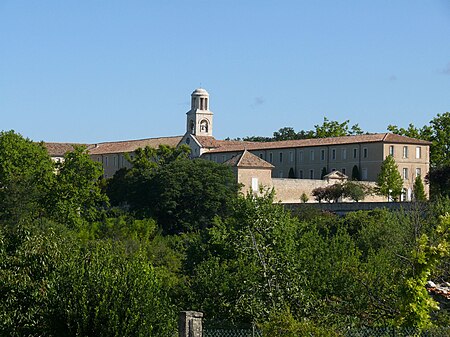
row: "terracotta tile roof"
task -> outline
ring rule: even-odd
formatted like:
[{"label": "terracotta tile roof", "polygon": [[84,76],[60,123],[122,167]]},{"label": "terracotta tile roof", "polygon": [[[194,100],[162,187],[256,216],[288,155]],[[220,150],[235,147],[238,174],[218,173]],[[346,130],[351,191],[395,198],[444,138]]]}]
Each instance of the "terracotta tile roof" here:
[{"label": "terracotta tile roof", "polygon": [[388,133],[382,133],[378,134],[372,134],[349,136],[338,137],[320,138],[282,141],[266,142],[254,142],[218,141],[218,143],[212,143],[218,146],[212,148],[208,153],[233,152],[248,150],[280,149],[285,148],[322,146],[333,145],[340,145],[358,143],[372,143],[376,142],[409,144],[430,145],[430,142]]},{"label": "terracotta tile roof", "polygon": [[98,154],[121,153],[127,153],[132,152],[139,148],[143,148],[147,146],[154,148],[156,148],[160,145],[166,145],[176,147],[181,140],[183,136],[175,136],[173,137],[168,137],[152,138],[137,140],[122,141],[112,142],[107,142],[95,144],[92,144],[89,149],[89,154]]},{"label": "terracotta tile roof", "polygon": [[74,146],[78,145],[81,146],[88,146],[85,144],[81,144],[61,143],[44,143],[44,145],[47,149],[47,151],[51,157],[60,157],[64,156],[67,152],[70,152],[74,150]]},{"label": "terracotta tile roof", "polygon": [[268,168],[273,169],[274,167],[273,165],[269,163],[255,155],[251,153],[246,150],[243,151],[243,152],[233,157],[223,164],[235,167],[258,168]]},{"label": "terracotta tile roof", "polygon": [[230,140],[218,140],[211,136],[192,136],[200,143],[202,147],[207,148],[216,148],[226,146],[236,145],[237,146],[244,144],[254,144],[255,142],[238,141]]}]

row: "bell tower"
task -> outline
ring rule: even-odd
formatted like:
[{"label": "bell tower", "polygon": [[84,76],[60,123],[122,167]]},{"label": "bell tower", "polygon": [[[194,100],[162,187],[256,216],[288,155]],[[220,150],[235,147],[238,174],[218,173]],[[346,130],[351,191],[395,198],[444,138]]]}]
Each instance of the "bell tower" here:
[{"label": "bell tower", "polygon": [[192,92],[191,97],[191,110],[187,112],[187,122],[186,129],[187,133],[197,136],[212,136],[213,118],[213,113],[209,109],[209,94],[205,89],[199,88]]}]

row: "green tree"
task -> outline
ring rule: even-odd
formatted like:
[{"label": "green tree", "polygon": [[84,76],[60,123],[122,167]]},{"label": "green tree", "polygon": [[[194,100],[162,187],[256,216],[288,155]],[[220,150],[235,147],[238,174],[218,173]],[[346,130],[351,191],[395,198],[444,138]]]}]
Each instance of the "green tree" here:
[{"label": "green tree", "polygon": [[361,180],[360,178],[360,174],[359,169],[357,165],[354,165],[352,169],[352,174],[351,179],[354,180]]},{"label": "green tree", "polygon": [[28,219],[36,217],[43,214],[45,210],[46,199],[54,177],[54,166],[43,144],[34,142],[12,131],[0,132],[0,218],[15,224],[23,219]]},{"label": "green tree", "polygon": [[191,305],[207,312],[212,319],[229,319],[240,322],[251,322],[269,315],[272,311],[278,311],[291,301],[302,301],[302,294],[301,285],[303,281],[302,272],[295,267],[296,230],[299,223],[293,218],[279,205],[273,203],[273,193],[263,197],[255,197],[251,195],[239,197],[230,213],[223,219],[217,218],[215,226],[208,230],[207,240],[209,248],[203,255],[204,260],[195,265],[191,279],[190,289],[193,300]]},{"label": "green tree", "polygon": [[150,265],[146,256],[142,251],[131,253],[126,251],[121,242],[107,241],[97,241],[74,246],[57,271],[50,296],[49,325],[52,336],[168,336],[172,334],[174,329],[174,313],[154,268]]},{"label": "green tree", "polygon": [[435,231],[436,240],[433,242],[429,236],[424,233],[417,237],[417,244],[415,248],[411,253],[412,257],[411,261],[412,267],[408,276],[405,280],[402,290],[400,314],[397,320],[397,324],[407,327],[416,327],[420,329],[427,328],[432,325],[430,313],[434,310],[438,310],[439,306],[437,302],[432,299],[426,290],[425,286],[430,276],[441,260],[449,255],[449,244],[447,240],[450,227],[450,216],[447,214],[441,217],[440,222]]},{"label": "green tree", "polygon": [[431,134],[428,139],[424,138],[432,142],[430,149],[430,163],[431,167],[435,167],[450,166],[450,112],[446,112],[442,114],[437,114],[437,116],[430,121]]},{"label": "green tree", "polygon": [[135,209],[142,207],[141,203],[146,201],[142,199],[148,191],[146,189],[149,182],[153,177],[159,168],[172,162],[189,158],[190,152],[190,148],[185,145],[178,147],[173,147],[165,145],[161,145],[157,148],[147,147],[137,149],[133,156],[127,154],[127,159],[132,165],[130,169],[124,168],[118,170],[112,178],[107,181],[106,192],[111,201],[111,204],[115,206],[132,205]]},{"label": "green tree", "polygon": [[49,309],[49,293],[54,285],[53,276],[61,261],[66,239],[60,234],[55,226],[44,219],[32,222],[21,221],[13,226],[0,226],[0,336],[45,336],[47,332],[46,316]]},{"label": "green tree", "polygon": [[403,181],[399,172],[397,164],[392,156],[387,156],[381,165],[380,172],[377,179],[378,191],[381,195],[386,196],[389,200],[391,197],[394,201],[398,200],[402,192],[403,185]]},{"label": "green tree", "polygon": [[293,140],[298,139],[298,135],[297,134],[292,127],[286,127],[279,129],[279,131],[275,131],[273,134],[273,140],[276,141]]},{"label": "green tree", "polygon": [[151,179],[143,182],[141,188],[143,192],[138,201],[130,203],[131,209],[144,216],[153,216],[166,233],[177,233],[204,228],[210,225],[215,216],[223,216],[229,211],[232,201],[237,197],[239,189],[236,179],[230,167],[201,159],[185,160],[174,161],[159,168]]},{"label": "green tree", "polygon": [[450,112],[445,112],[444,114],[439,114],[430,121],[429,125],[426,125],[421,128],[417,128],[413,124],[409,124],[408,129],[400,128],[394,125],[389,125],[387,129],[391,132],[405,136],[428,141],[432,143],[430,147],[430,164],[431,168],[435,168],[450,165]]},{"label": "green tree", "polygon": [[429,140],[430,134],[430,128],[425,126],[423,128],[419,128],[415,127],[412,123],[410,123],[407,129],[401,128],[397,126],[393,125],[389,125],[387,128],[388,131],[393,133],[412,138],[418,139]]},{"label": "green tree", "polygon": [[92,222],[98,218],[102,207],[106,205],[108,201],[107,197],[102,191],[100,185],[100,178],[102,177],[103,171],[101,164],[92,160],[87,152],[85,147],[80,146],[76,146],[72,152],[68,152],[64,157],[64,161],[58,164],[57,171],[50,199],[50,211],[53,217],[59,222],[70,226],[77,227],[84,221]]},{"label": "green tree", "polygon": [[273,133],[273,137],[262,137],[258,136],[244,137],[243,141],[265,142],[276,141],[295,140],[316,138],[335,137],[353,135],[359,135],[364,133],[358,124],[351,125],[349,120],[343,121],[345,122],[332,121],[325,117],[321,125],[318,124],[314,126],[314,130],[302,130],[297,132],[291,127],[283,127]]},{"label": "green tree", "polygon": [[332,121],[328,120],[325,116],[322,125],[315,125],[315,131],[314,138],[338,137],[343,136],[358,134],[362,134],[363,132],[357,124],[350,127],[349,125],[350,121],[348,120],[341,123],[337,121]]},{"label": "green tree", "polygon": [[417,201],[425,201],[426,199],[426,197],[424,187],[421,176],[416,176],[413,187],[413,192],[414,200]]},{"label": "green tree", "polygon": [[354,181],[346,181],[343,185],[343,196],[352,200],[356,202],[358,202],[364,199],[367,193],[368,192],[366,187],[362,184]]},{"label": "green tree", "polygon": [[425,178],[426,182],[430,184],[430,193],[433,197],[437,198],[439,196],[443,196],[450,197],[450,166],[444,166],[446,165],[438,167],[432,167],[428,173]]},{"label": "green tree", "polygon": [[328,172],[327,173],[327,168],[325,167],[323,167],[321,173],[321,179],[323,179]]}]

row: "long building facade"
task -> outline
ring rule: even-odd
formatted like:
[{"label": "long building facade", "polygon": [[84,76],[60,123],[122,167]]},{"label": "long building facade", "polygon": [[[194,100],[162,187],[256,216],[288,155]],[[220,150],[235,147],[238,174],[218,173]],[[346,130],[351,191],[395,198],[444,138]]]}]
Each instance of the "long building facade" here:
[{"label": "long building facade", "polygon": [[[264,181],[264,185],[275,187],[274,180],[284,180],[283,184],[296,186],[295,191],[318,185],[313,181],[322,180],[324,173],[338,172],[350,178],[356,169],[361,181],[372,182],[376,181],[382,163],[387,156],[392,155],[396,162],[404,182],[403,200],[411,200],[412,189],[416,176],[425,177],[429,170],[429,158],[430,142],[388,133],[381,133],[339,137],[269,142],[254,142],[218,140],[213,137],[213,113],[210,109],[210,99],[207,91],[199,87],[191,95],[191,108],[186,114],[186,133],[182,136],[166,137],[94,144],[87,144],[92,159],[102,163],[106,178],[112,177],[116,171],[123,167],[130,167],[130,163],[126,160],[126,153],[132,156],[135,150],[146,146],[157,147],[162,144],[173,146],[188,145],[191,149],[192,158],[199,157],[219,163],[226,163],[234,158],[241,157],[245,151],[255,156],[259,160],[242,160],[247,163],[254,163],[254,167],[245,166],[246,178],[255,178],[244,183],[244,190],[255,191],[255,181]],[[61,155],[63,149],[69,149],[70,144],[49,144],[49,153],[56,158]],[[273,182],[268,181],[268,169]],[[260,174],[264,174],[264,178],[257,180]],[[239,181],[239,172],[235,172]],[[290,198],[283,197],[283,202]],[[429,187],[425,184],[427,194]],[[289,199],[297,200],[297,196]]]}]

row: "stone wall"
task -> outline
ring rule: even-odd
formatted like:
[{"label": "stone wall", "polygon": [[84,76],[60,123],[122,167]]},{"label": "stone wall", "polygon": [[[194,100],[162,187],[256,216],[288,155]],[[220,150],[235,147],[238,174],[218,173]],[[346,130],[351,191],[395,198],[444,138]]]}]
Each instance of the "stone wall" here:
[{"label": "stone wall", "polygon": [[[272,178],[272,184],[275,190],[275,201],[283,203],[299,203],[302,193],[305,193],[309,199],[308,203],[313,203],[317,202],[311,192],[316,188],[321,187],[326,187],[337,183],[337,181],[318,180],[306,179],[292,179]],[[387,201],[385,197],[374,195],[369,195],[363,200],[367,202],[380,202]],[[375,182],[365,182],[363,183],[371,187],[375,187]]]}]

